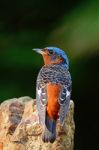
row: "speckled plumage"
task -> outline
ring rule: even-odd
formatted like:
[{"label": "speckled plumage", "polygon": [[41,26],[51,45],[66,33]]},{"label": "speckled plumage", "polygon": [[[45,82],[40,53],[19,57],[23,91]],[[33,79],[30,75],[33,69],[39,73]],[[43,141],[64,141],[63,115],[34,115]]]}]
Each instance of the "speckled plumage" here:
[{"label": "speckled plumage", "polygon": [[[61,91],[59,95],[61,96],[59,97],[58,101],[60,105],[60,110],[59,114],[60,124],[62,124],[67,111],[68,111],[69,101],[70,103],[71,89],[71,85],[72,85],[70,73],[69,72],[64,66],[60,65],[51,65],[47,66],[43,66],[38,75],[37,82],[37,106],[40,118],[40,121],[43,125],[45,121],[45,114],[47,102],[47,91],[46,87],[49,82],[51,82],[53,84],[60,84],[61,86]],[[41,91],[40,93],[39,95],[39,91]]]}]

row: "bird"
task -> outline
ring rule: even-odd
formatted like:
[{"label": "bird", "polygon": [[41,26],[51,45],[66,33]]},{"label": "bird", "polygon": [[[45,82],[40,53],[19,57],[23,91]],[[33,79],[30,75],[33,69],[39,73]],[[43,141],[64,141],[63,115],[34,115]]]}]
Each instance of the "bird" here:
[{"label": "bird", "polygon": [[42,55],[44,61],[44,65],[43,66],[40,70],[37,77],[36,88],[36,99],[39,121],[41,125],[43,130],[42,135],[42,139],[44,143],[51,142],[49,143],[53,143],[56,139],[57,138],[56,131],[56,125],[58,120],[61,126],[63,126],[66,115],[68,111],[70,102],[72,87],[72,82],[71,75],[69,71],[69,61],[66,53],[61,49],[57,47],[53,47],[49,46],[50,47],[40,48],[34,48],[33,50]]}]

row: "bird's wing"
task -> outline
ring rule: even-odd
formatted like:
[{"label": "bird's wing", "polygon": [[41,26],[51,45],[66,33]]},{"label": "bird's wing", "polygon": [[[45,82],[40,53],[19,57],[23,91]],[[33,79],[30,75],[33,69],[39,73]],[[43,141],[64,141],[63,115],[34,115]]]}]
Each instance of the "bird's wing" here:
[{"label": "bird's wing", "polygon": [[64,85],[62,85],[62,87],[59,99],[60,108],[59,119],[61,125],[63,125],[64,121],[65,118],[68,111],[70,101],[71,93],[72,86],[71,88],[72,85],[71,84],[71,79],[70,79],[67,81],[69,82]]},{"label": "bird's wing", "polygon": [[43,125],[45,124],[46,109],[47,99],[47,93],[46,88],[46,84],[38,84],[36,90],[36,95],[37,103],[37,107],[39,118],[40,123]]}]

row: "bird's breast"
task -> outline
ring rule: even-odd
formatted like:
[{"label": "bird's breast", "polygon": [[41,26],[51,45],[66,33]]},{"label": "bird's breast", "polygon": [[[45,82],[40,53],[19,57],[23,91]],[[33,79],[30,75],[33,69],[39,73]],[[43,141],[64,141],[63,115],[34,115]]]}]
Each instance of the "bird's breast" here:
[{"label": "bird's breast", "polygon": [[60,106],[58,101],[61,88],[61,85],[60,84],[56,84],[48,83],[47,88],[47,103],[48,101],[47,106],[47,112],[50,118],[53,119],[57,119],[58,118],[58,114],[59,112]]}]

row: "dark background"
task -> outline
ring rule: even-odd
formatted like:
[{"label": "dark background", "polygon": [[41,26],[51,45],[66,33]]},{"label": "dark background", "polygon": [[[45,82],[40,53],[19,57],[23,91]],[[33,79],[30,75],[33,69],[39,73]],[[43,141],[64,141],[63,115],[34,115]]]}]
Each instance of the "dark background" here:
[{"label": "dark background", "polygon": [[37,75],[43,63],[42,57],[31,50],[36,47],[41,48],[48,46],[56,46],[62,48],[67,54],[69,58],[70,62],[70,71],[72,75],[73,84],[72,97],[75,103],[75,122],[76,126],[75,139],[75,150],[94,150],[99,149],[99,95],[98,93],[99,89],[98,85],[99,85],[99,0],[63,0],[59,1],[53,0],[54,1],[42,0],[32,0],[26,1],[22,0],[12,1],[13,0],[5,1],[0,1],[0,102],[10,98],[23,96],[27,95],[35,98],[35,89],[36,83],[35,83]]}]

